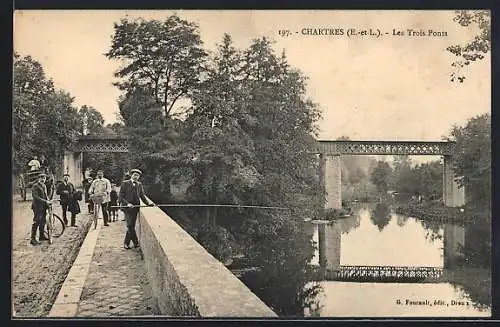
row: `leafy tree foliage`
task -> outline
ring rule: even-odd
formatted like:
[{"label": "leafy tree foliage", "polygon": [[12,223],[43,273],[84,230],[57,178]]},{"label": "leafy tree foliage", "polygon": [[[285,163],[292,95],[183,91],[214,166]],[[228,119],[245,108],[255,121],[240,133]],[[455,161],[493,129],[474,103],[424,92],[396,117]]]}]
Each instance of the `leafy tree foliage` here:
[{"label": "leafy tree foliage", "polygon": [[434,161],[417,165],[414,165],[408,156],[395,156],[392,184],[392,188],[400,194],[411,195],[421,195],[428,199],[432,199],[436,200],[442,197],[442,192],[443,170],[442,164],[438,161]]},{"label": "leafy tree foliage", "polygon": [[[308,153],[315,122],[319,115],[316,107],[304,98],[304,78],[288,66],[285,56],[276,57],[267,39],[256,39],[244,52],[234,49],[229,35],[225,35],[208,73],[208,77],[193,98],[193,113],[187,121],[187,130],[192,139],[191,153],[186,154],[197,159],[193,166],[197,177],[191,189],[198,192],[191,196],[202,202],[290,206],[302,205],[312,211],[322,206],[314,156]],[[316,287],[305,287],[308,281],[304,271],[313,254],[311,240],[302,228],[303,212],[284,213],[260,210],[232,211],[214,211],[210,217],[217,217],[217,222],[235,235],[247,248],[246,254],[254,265],[263,267],[261,271],[246,277],[245,282],[266,302],[280,314],[289,315],[299,315],[305,306],[309,305],[317,291]]]},{"label": "leafy tree foliage", "polygon": [[138,88],[149,93],[158,105],[163,108],[166,117],[170,117],[175,104],[181,98],[187,96],[194,86],[198,84],[203,61],[206,54],[202,47],[197,25],[173,15],[168,17],[165,21],[151,20],[147,21],[142,19],[131,21],[124,19],[114,25],[114,33],[110,50],[106,54],[107,58],[125,61],[127,63],[114,75],[121,80],[115,84],[123,91],[132,92]]},{"label": "leafy tree foliage", "polygon": [[[247,276],[245,281],[260,297],[281,315],[301,315],[304,307],[310,305],[318,291],[317,285],[309,283],[306,268],[313,255],[312,240],[302,226],[304,213],[317,211],[323,204],[317,173],[317,160],[310,151],[320,110],[313,103],[305,98],[305,79],[302,74],[289,66],[285,55],[277,56],[272,49],[272,45],[266,38],[254,40],[248,49],[239,50],[234,47],[229,35],[225,35],[215,54],[207,60],[202,74],[199,68],[192,70],[185,62],[191,60],[194,66],[200,65],[203,55],[193,26],[174,17],[167,20],[168,24],[153,22],[130,23],[125,21],[115,27],[115,35],[109,57],[130,56],[130,66],[117,74],[125,79],[121,86],[126,92],[119,102],[120,111],[130,143],[130,153],[135,165],[145,170],[145,184],[154,185],[150,192],[152,199],[164,198],[172,177],[181,175],[190,183],[185,199],[199,203],[225,203],[255,205],[303,206],[304,210],[287,212],[249,209],[190,209],[170,215],[178,218],[208,250],[224,261],[229,255],[227,249],[234,247],[235,251],[243,251],[252,265],[262,267],[261,271]],[[189,75],[189,79],[177,85],[188,95],[191,103],[186,121],[174,120],[168,111],[176,95],[166,97],[169,106],[157,98],[164,95],[149,78],[146,70],[133,76],[131,71],[138,70],[142,63],[151,62],[145,66],[153,68],[155,63],[164,70],[174,52],[179,63],[169,68],[178,81]],[[151,46],[147,40],[153,35],[161,35],[155,39],[186,38],[180,46],[170,48],[163,44],[168,55],[147,49],[146,61],[134,60],[146,54],[136,55],[139,44],[145,43],[141,51]],[[136,42],[136,46],[121,46],[125,41]]]},{"label": "leafy tree foliage", "polygon": [[104,134],[104,119],[101,113],[96,109],[92,107],[83,105],[78,112],[78,117],[81,124],[81,130],[83,133],[83,126],[85,120],[86,122],[86,128],[89,135],[97,135]]},{"label": "leafy tree foliage", "polygon": [[474,39],[464,45],[453,45],[448,47],[447,50],[459,58],[451,65],[456,68],[456,71],[451,74],[451,82],[457,81],[463,83],[466,77],[462,74],[462,68],[469,65],[471,63],[484,58],[486,53],[491,52],[491,15],[489,10],[458,10],[453,20],[464,27],[475,27],[479,29],[479,34],[474,37]]},{"label": "leafy tree foliage", "polygon": [[384,161],[378,161],[376,166],[373,170],[370,177],[371,182],[374,184],[380,194],[386,195],[389,188],[390,178],[392,174],[392,169],[388,163]]},{"label": "leafy tree foliage", "polygon": [[154,201],[170,201],[171,197],[170,186],[170,176],[172,168],[177,165],[178,150],[177,145],[181,134],[177,131],[181,129],[178,121],[163,116],[161,107],[155,100],[148,90],[136,89],[122,96],[119,102],[120,113],[125,125],[124,134],[127,138],[129,143],[129,167],[136,167],[144,171],[142,178],[147,186],[148,192]]},{"label": "leafy tree foliage", "polygon": [[63,150],[69,146],[76,138],[78,134],[78,121],[77,110],[72,106],[73,102],[71,95],[64,91],[55,89],[51,80],[46,78],[43,68],[39,63],[29,56],[22,57],[14,53],[13,104],[13,172],[17,174],[26,170],[28,161],[35,155],[46,155],[51,169],[60,174]]},{"label": "leafy tree foliage", "polygon": [[463,176],[462,182],[465,186],[468,202],[472,202],[489,207],[491,202],[491,118],[490,114],[484,114],[473,117],[469,119],[465,126],[453,126],[449,140],[456,141],[456,150],[454,154],[455,162],[455,172],[457,177]]}]

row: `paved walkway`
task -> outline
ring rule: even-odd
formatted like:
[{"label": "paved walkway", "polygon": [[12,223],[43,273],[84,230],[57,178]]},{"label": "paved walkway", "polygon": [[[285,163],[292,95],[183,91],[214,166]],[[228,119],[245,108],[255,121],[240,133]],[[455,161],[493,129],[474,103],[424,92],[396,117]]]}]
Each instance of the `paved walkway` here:
[{"label": "paved walkway", "polygon": [[[30,233],[33,217],[33,213],[31,209],[31,200],[23,201],[16,194],[13,198],[12,233],[12,288],[13,304],[15,311],[15,316],[24,318],[44,316],[48,314],[61,286],[65,280],[67,274],[70,269],[74,259],[76,258],[90,223],[88,215],[79,214],[76,220],[78,227],[67,227],[63,235],[50,244],[46,241],[37,246],[30,245]],[[60,204],[55,204],[55,212],[60,215],[61,211]],[[83,202],[80,207],[84,207]]]},{"label": "paved walkway", "polygon": [[110,226],[102,226],[104,220],[100,219],[96,231],[92,226],[76,260],[53,306],[49,316],[56,317],[99,317],[122,316],[142,316],[158,314],[152,295],[152,291],[147,279],[144,263],[139,249],[124,250],[123,241],[126,229],[121,212],[117,222],[109,222]]}]

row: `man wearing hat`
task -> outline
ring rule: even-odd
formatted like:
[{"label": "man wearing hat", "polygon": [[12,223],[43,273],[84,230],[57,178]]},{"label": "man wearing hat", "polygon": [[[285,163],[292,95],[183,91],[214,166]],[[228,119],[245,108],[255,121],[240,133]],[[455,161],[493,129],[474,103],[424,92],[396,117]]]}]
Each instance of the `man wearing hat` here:
[{"label": "man wearing hat", "polygon": [[139,169],[132,169],[130,172],[131,178],[122,182],[119,195],[119,203],[123,206],[128,207],[123,209],[127,225],[127,230],[124,241],[124,249],[130,249],[130,241],[132,241],[135,248],[139,246],[138,238],[135,230],[135,226],[139,209],[138,205],[140,205],[140,199],[148,205],[150,206],[154,206],[154,204],[148,200],[145,194],[143,186],[139,179],[142,173]]},{"label": "man wearing hat", "polygon": [[[63,220],[66,226],[68,225],[68,221],[67,216],[68,207],[72,204],[74,196],[75,190],[73,184],[69,180],[69,174],[65,173],[63,176],[63,182],[58,184],[56,192],[60,197],[60,202],[62,209]],[[71,209],[71,226],[75,227],[75,215]]]},{"label": "man wearing hat", "polygon": [[103,170],[98,170],[97,172],[96,179],[93,180],[91,186],[90,184],[89,193],[90,195],[97,194],[103,195],[103,199],[101,205],[103,216],[104,222],[104,226],[109,226],[108,221],[109,221],[108,216],[108,203],[110,202],[111,182],[106,178],[104,176]]},{"label": "man wearing hat", "polygon": [[45,186],[46,178],[46,173],[42,173],[38,175],[38,179],[36,183],[32,187],[32,209],[34,213],[33,223],[31,230],[31,239],[30,243],[33,245],[41,244],[36,240],[36,232],[38,228],[39,234],[39,241],[46,240],[48,239],[44,236],[44,230],[46,219],[46,211],[51,204],[48,197],[46,185]]}]

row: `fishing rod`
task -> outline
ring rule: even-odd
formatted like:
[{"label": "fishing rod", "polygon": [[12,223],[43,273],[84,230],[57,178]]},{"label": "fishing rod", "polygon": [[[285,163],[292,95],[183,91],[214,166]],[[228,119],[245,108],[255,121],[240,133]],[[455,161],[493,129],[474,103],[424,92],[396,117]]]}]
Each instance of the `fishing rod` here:
[{"label": "fishing rod", "polygon": [[[250,208],[259,209],[282,210],[291,210],[294,208],[289,208],[273,206],[269,206],[247,205],[243,205],[223,204],[153,204],[154,207],[219,207],[242,208]],[[131,206],[109,206],[112,208],[135,208],[148,207],[152,207],[148,205],[133,205]]]}]

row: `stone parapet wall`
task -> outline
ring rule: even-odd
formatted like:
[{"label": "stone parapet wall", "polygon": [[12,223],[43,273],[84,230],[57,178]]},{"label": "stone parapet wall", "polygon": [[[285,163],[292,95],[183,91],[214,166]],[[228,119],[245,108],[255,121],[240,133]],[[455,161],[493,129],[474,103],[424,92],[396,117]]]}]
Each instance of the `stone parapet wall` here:
[{"label": "stone parapet wall", "polygon": [[185,231],[166,214],[156,206],[149,208],[141,208],[138,224],[136,226],[147,273],[159,309],[162,315],[171,316],[219,317],[278,317],[275,313],[268,307],[220,262],[211,255]]}]

